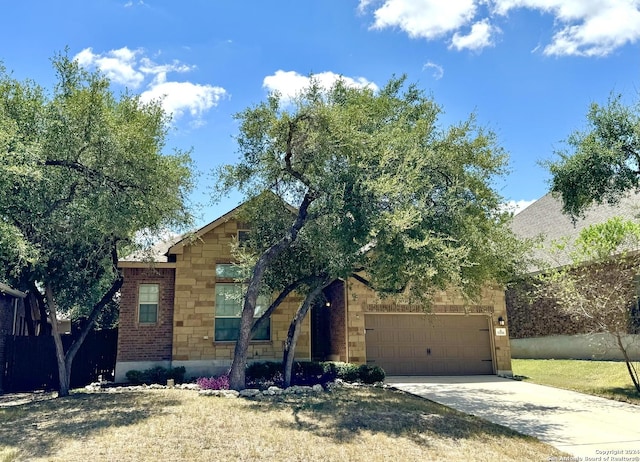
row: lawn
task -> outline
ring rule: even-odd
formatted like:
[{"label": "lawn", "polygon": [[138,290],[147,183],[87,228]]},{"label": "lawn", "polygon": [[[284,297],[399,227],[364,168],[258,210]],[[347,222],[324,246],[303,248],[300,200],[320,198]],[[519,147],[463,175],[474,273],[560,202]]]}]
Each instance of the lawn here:
[{"label": "lawn", "polygon": [[640,405],[640,396],[633,385],[624,362],[604,361],[560,360],[545,360],[513,359],[512,364],[513,373],[518,376],[524,376],[525,380],[540,384],[576,391]]},{"label": "lawn", "polygon": [[431,460],[500,461],[547,460],[562,453],[535,439],[402,392],[378,388],[356,388],[305,396],[295,395],[271,397],[254,400],[199,396],[195,391],[174,389],[113,393],[75,393],[65,398],[47,400],[0,408],[0,461],[29,460],[65,461],[212,460],[245,461],[334,461],[338,460],[367,461],[427,461]]}]

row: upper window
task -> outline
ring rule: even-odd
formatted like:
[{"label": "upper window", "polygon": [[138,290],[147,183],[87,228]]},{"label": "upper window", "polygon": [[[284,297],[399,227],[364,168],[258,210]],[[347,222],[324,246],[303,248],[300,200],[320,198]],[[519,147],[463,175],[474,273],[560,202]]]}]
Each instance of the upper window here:
[{"label": "upper window", "polygon": [[158,316],[159,290],[159,284],[140,284],[138,292],[138,319],[140,323],[156,323]]},{"label": "upper window", "polygon": [[216,264],[216,278],[221,279],[234,279],[232,280],[244,279],[243,274],[243,269],[239,266],[231,264]]},{"label": "upper window", "polygon": [[249,230],[246,230],[242,229],[237,231],[237,235],[238,243],[242,246],[246,244],[249,239]]}]

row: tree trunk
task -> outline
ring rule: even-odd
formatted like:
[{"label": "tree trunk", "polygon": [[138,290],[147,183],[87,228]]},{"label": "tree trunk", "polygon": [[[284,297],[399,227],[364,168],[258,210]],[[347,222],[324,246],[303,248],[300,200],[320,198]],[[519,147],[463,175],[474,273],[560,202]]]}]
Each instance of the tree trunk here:
[{"label": "tree trunk", "polygon": [[[113,282],[111,287],[93,307],[86,323],[82,329],[79,335],[73,342],[65,355],[61,337],[58,331],[57,322],[57,308],[51,287],[48,283],[45,283],[45,295],[49,311],[49,315],[51,322],[52,335],[56,349],[56,358],[58,366],[59,388],[58,398],[69,395],[72,364],[76,354],[78,352],[88,333],[93,327],[101,311],[104,307],[115,295],[120,289],[123,283],[122,273],[116,269],[116,278]],[[117,263],[117,254],[115,246],[112,253],[114,265]]]},{"label": "tree trunk", "polygon": [[256,304],[265,271],[270,263],[297,238],[298,233],[305,223],[308,215],[308,208],[315,198],[309,191],[305,196],[300,207],[295,221],[285,236],[279,241],[266,250],[259,258],[253,270],[245,298],[240,320],[240,326],[237,340],[235,345],[233,361],[229,375],[229,387],[234,390],[240,390],[245,388],[245,377],[248,349],[251,336],[251,329],[253,324]]},{"label": "tree trunk", "polygon": [[615,335],[618,346],[624,357],[627,369],[631,379],[637,392],[640,393],[640,378],[637,371],[629,357],[628,353],[622,341],[621,335],[618,331],[613,335]]},{"label": "tree trunk", "polygon": [[58,331],[57,318],[57,308],[51,287],[48,283],[45,286],[45,294],[49,311],[49,318],[51,322],[51,331],[55,345],[56,355],[56,359],[58,367],[59,387],[58,397],[68,396],[70,387],[70,366],[68,369],[65,359],[65,355],[61,337]]},{"label": "tree trunk", "polygon": [[300,332],[300,327],[309,310],[326,285],[326,283],[320,283],[310,291],[305,299],[298,309],[291,322],[288,332],[287,340],[285,341],[283,357],[284,388],[291,386],[292,370],[295,353],[295,349]]}]

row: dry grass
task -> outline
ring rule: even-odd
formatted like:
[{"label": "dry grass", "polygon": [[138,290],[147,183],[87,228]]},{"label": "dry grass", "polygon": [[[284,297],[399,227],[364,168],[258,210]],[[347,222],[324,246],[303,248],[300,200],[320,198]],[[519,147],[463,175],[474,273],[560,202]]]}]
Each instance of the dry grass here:
[{"label": "dry grass", "polygon": [[633,385],[624,362],[606,361],[560,360],[532,360],[514,359],[511,364],[515,375],[524,376],[526,380],[536,383],[575,391],[640,405],[640,396]]},{"label": "dry grass", "polygon": [[0,408],[0,461],[28,460],[71,461],[217,460],[240,461],[334,461],[338,460],[389,461],[470,461],[545,460],[549,457],[563,455],[559,451],[534,439],[402,392],[374,388],[344,389],[312,396],[285,396],[264,398],[259,400],[231,399],[199,396],[195,391],[175,390],[93,394],[75,393],[69,397]]}]

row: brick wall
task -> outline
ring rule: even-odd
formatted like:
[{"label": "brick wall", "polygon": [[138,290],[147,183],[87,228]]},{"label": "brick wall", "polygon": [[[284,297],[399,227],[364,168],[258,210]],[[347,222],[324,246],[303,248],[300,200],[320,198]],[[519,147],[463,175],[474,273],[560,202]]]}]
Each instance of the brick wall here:
[{"label": "brick wall", "polygon": [[[124,281],[121,291],[117,362],[133,361],[165,361],[171,359],[173,327],[175,270],[171,268],[124,268]],[[139,324],[138,319],[138,288],[139,284],[159,284],[159,295],[158,318],[156,324]]]},{"label": "brick wall", "polygon": [[506,293],[506,302],[507,310],[510,321],[510,336],[515,339],[530,338],[557,335],[572,335],[590,333],[598,330],[596,322],[585,317],[573,316],[559,308],[556,300],[552,297],[539,295],[535,284],[531,281],[521,281],[508,289]]}]

